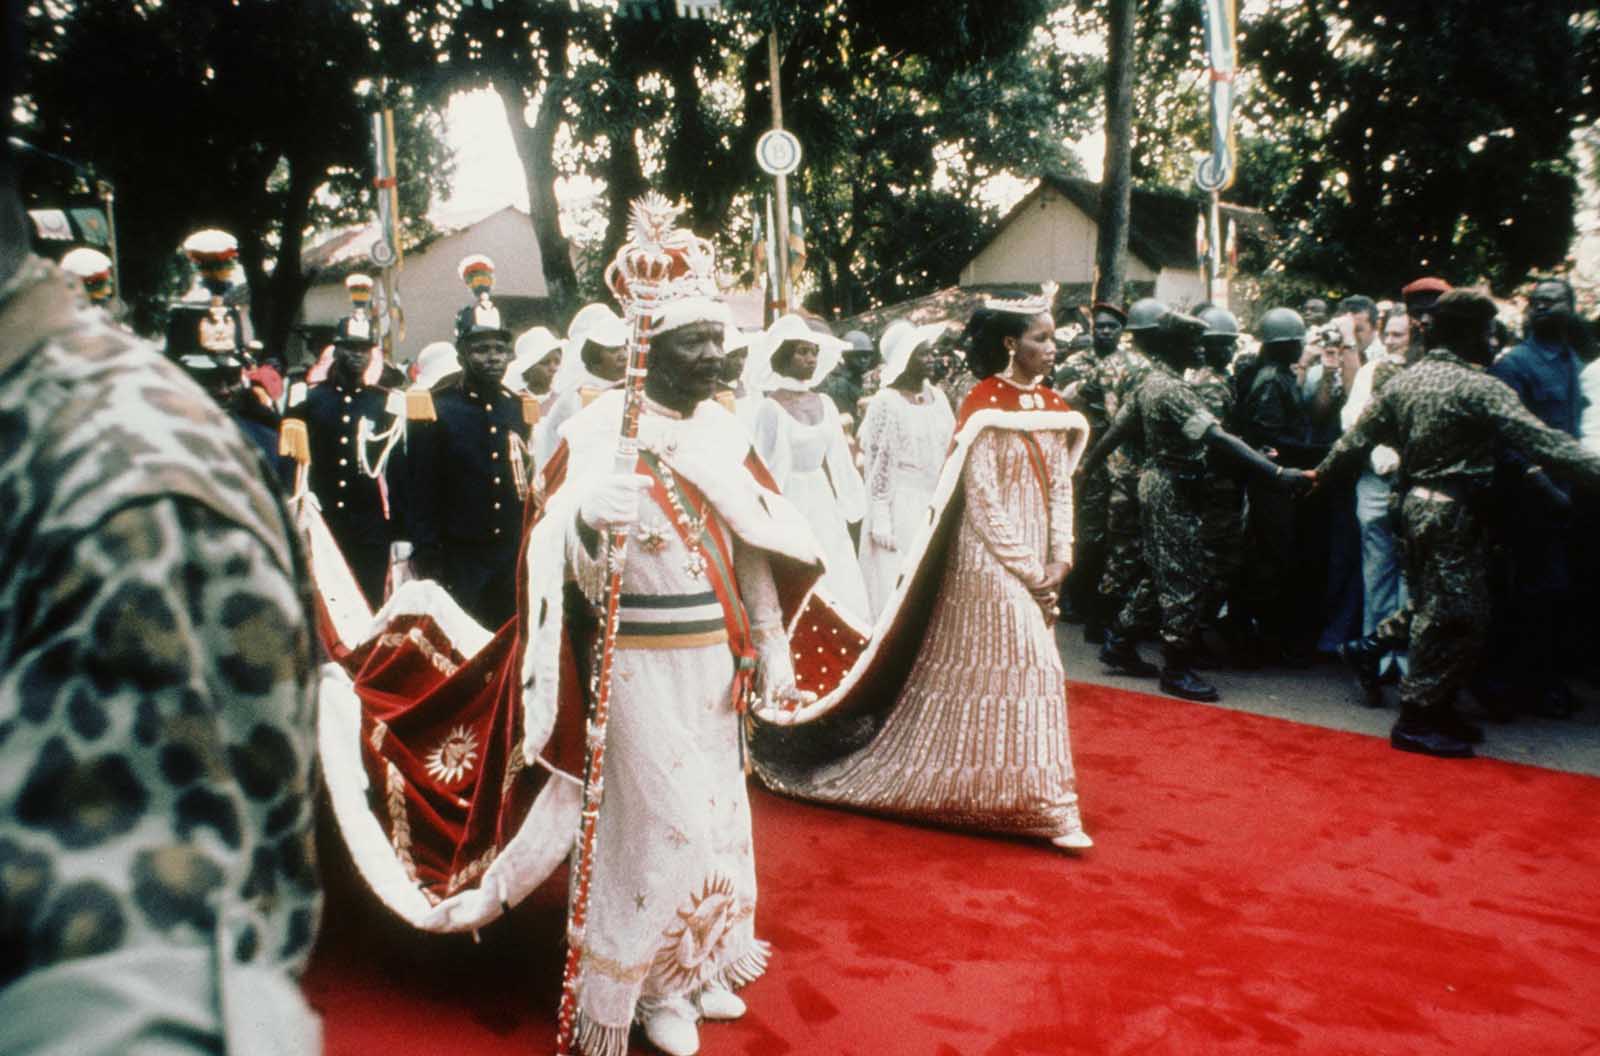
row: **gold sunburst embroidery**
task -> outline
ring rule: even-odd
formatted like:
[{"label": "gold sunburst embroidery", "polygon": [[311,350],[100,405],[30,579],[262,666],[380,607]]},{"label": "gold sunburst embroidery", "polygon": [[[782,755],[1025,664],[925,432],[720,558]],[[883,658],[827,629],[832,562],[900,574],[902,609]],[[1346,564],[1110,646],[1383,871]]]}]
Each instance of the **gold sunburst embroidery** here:
[{"label": "gold sunburst embroidery", "polygon": [[655,971],[670,989],[692,989],[704,983],[716,969],[718,958],[732,929],[741,917],[737,910],[733,882],[727,876],[707,877],[699,895],[690,897],[688,906],[677,911],[677,919],[665,932],[654,961]]},{"label": "gold sunburst embroidery", "polygon": [[425,759],[426,770],[432,778],[446,786],[457,784],[471,773],[478,761],[478,741],[475,732],[464,726],[456,726],[445,738]]}]

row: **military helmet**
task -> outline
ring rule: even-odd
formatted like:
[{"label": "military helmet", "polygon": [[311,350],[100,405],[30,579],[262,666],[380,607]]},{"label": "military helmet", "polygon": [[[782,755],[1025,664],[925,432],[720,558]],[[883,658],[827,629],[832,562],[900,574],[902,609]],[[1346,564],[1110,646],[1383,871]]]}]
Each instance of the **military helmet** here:
[{"label": "military helmet", "polygon": [[1206,325],[1203,337],[1207,338],[1218,337],[1237,337],[1240,332],[1237,319],[1229,310],[1216,306],[1211,306],[1199,313],[1199,317]]},{"label": "military helmet", "polygon": [[1258,336],[1263,344],[1304,341],[1307,332],[1305,324],[1299,313],[1287,307],[1278,307],[1270,310],[1261,317],[1258,326]]},{"label": "military helmet", "polygon": [[1129,310],[1124,331],[1130,333],[1151,330],[1158,326],[1161,320],[1170,310],[1165,303],[1155,298],[1143,298],[1133,303]]}]

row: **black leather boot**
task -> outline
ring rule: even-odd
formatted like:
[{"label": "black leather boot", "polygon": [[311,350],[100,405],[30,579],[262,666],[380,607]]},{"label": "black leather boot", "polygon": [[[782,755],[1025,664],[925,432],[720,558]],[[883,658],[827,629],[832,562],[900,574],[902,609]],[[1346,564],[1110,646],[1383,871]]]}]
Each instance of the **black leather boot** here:
[{"label": "black leather boot", "polygon": [[1154,677],[1158,672],[1158,668],[1141,657],[1133,640],[1108,627],[1105,631],[1104,642],[1099,655],[1101,663],[1117,672],[1137,677]]},{"label": "black leather boot", "polygon": [[1203,680],[1191,667],[1187,650],[1174,646],[1163,646],[1163,664],[1159,680],[1159,687],[1163,692],[1183,699],[1200,702],[1213,702],[1219,700],[1219,694],[1215,687]]},{"label": "black leather boot", "polygon": [[1427,709],[1422,709],[1402,701],[1401,715],[1391,730],[1391,746],[1398,750],[1444,758],[1470,758],[1475,755],[1471,744],[1442,729]]},{"label": "black leather boot", "polygon": [[1339,657],[1355,676],[1360,687],[1364,704],[1368,707],[1379,708],[1383,706],[1379,671],[1384,649],[1376,634],[1370,634],[1361,638],[1349,640],[1339,645],[1337,651]]}]

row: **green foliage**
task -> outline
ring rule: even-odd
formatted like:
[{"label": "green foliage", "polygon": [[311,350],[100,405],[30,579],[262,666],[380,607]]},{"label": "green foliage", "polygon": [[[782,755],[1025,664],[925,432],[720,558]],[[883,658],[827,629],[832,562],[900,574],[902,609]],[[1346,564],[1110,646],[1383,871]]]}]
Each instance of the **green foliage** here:
[{"label": "green foliage", "polygon": [[1256,87],[1244,97],[1242,121],[1255,137],[1243,144],[1240,182],[1230,198],[1265,207],[1278,225],[1277,256],[1284,270],[1319,288],[1389,294],[1425,271],[1459,282],[1487,281],[1504,294],[1535,270],[1561,264],[1571,243],[1577,187],[1570,152],[1573,130],[1600,110],[1592,58],[1597,43],[1594,19],[1578,20],[1578,0],[1512,0],[1497,4],[1450,0],[1428,5],[1395,4],[1379,0],[1280,0],[1243,29],[1242,61],[1256,69]]},{"label": "green foliage", "polygon": [[[1081,61],[1056,51],[1040,31],[1051,5],[1043,2],[943,2],[924,4],[908,19],[903,4],[842,0],[801,10],[791,4],[779,7],[783,62],[784,123],[804,145],[805,162],[791,184],[806,211],[814,302],[845,316],[952,284],[996,215],[977,193],[993,177],[1003,173],[1024,177],[1075,169],[1067,143],[1086,131],[1096,85],[1077,75]],[[747,52],[744,76],[746,136],[750,142],[770,124],[765,48],[759,42]],[[749,191],[763,192],[768,184],[749,160],[737,159]],[[760,6],[747,6],[756,27],[764,25]]]}]

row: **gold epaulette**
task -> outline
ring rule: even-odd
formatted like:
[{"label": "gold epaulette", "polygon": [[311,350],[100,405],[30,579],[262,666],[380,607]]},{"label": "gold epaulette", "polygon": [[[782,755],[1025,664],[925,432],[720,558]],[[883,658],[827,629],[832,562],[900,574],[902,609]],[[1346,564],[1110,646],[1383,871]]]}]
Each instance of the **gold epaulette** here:
[{"label": "gold epaulette", "polygon": [[537,424],[540,418],[540,406],[538,398],[529,393],[525,393],[520,395],[522,410],[522,415],[525,425],[531,427]]},{"label": "gold epaulette", "polygon": [[406,415],[407,421],[437,421],[437,416],[431,392],[427,388],[409,389],[405,395]]},{"label": "gold epaulette", "polygon": [[581,404],[584,408],[588,406],[609,389],[592,386],[582,386],[578,389]]},{"label": "gold epaulette", "polygon": [[736,412],[736,400],[732,390],[725,389],[717,391],[714,395],[714,400],[724,408],[730,412]]},{"label": "gold epaulette", "polygon": [[305,422],[296,418],[288,418],[283,420],[280,427],[279,444],[279,454],[291,458],[300,465],[310,464],[309,436]]}]

